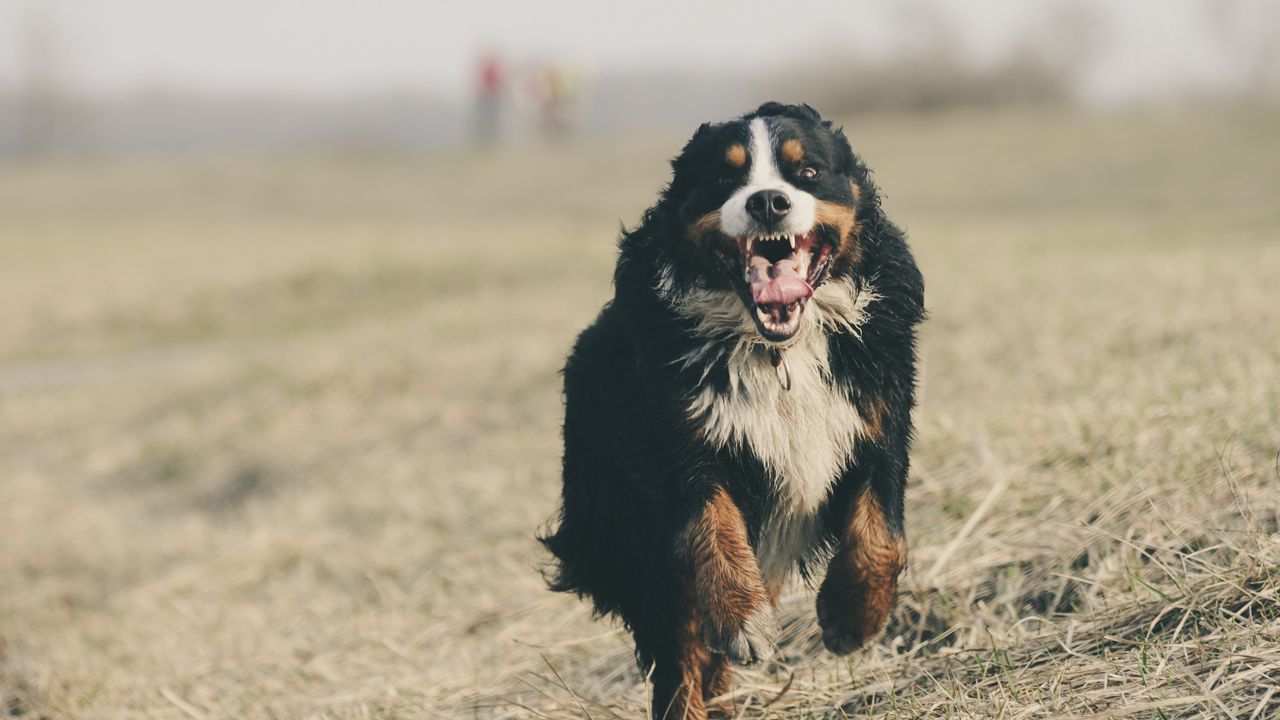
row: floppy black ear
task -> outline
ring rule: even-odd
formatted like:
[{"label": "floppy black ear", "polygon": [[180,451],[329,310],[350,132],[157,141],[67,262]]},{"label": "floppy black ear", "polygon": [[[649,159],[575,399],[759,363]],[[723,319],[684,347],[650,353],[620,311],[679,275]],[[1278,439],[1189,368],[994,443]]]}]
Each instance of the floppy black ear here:
[{"label": "floppy black ear", "polygon": [[704,122],[698,128],[689,140],[685,145],[682,152],[686,152],[697,145],[700,141],[705,140],[716,126],[709,122]]},{"label": "floppy black ear", "polygon": [[859,167],[860,162],[845,134],[843,127],[834,127],[829,120],[824,123],[831,131],[836,141],[836,146],[840,156],[841,164],[846,172],[852,172]]},{"label": "floppy black ear", "polygon": [[707,123],[701,124],[684,146],[678,155],[670,160],[670,165],[672,169],[672,178],[664,193],[664,198],[683,195],[687,190],[687,186],[695,172],[699,160],[705,153],[714,137],[716,130],[723,127],[722,123]]},{"label": "floppy black ear", "polygon": [[670,163],[676,175],[680,174],[681,167],[688,164],[691,158],[697,154],[699,148],[713,135],[713,131],[722,125],[706,122],[701,124],[684,146],[678,156],[672,159]]}]

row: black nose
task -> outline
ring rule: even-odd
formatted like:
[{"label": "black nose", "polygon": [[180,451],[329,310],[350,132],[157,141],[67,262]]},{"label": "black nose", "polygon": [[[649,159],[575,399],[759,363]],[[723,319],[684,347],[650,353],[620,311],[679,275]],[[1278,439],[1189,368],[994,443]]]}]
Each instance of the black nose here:
[{"label": "black nose", "polygon": [[791,203],[787,195],[779,190],[770,189],[756,192],[747,199],[746,208],[749,215],[768,228],[784,217],[790,209]]}]

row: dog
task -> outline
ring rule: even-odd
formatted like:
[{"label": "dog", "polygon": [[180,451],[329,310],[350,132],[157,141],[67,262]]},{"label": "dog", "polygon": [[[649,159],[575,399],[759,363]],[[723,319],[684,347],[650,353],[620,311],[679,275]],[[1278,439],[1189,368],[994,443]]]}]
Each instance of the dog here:
[{"label": "dog", "polygon": [[731,122],[701,125],[672,163],[672,178],[635,230],[622,232],[611,300],[577,340],[564,368],[563,493],[557,528],[540,538],[554,557],[548,575],[551,588],[591,599],[598,614],[619,616],[633,634],[638,662],[651,675],[654,718],[705,718],[709,701],[729,691],[730,662],[749,664],[767,659],[775,649],[775,608],[781,586],[796,570],[811,581],[826,564],[816,602],[823,643],[832,653],[847,654],[873,640],[885,627],[907,557],[902,514],[915,393],[916,331],[924,316],[923,280],[901,230],[886,217],[870,172],[839,129],[810,106],[769,103]]}]

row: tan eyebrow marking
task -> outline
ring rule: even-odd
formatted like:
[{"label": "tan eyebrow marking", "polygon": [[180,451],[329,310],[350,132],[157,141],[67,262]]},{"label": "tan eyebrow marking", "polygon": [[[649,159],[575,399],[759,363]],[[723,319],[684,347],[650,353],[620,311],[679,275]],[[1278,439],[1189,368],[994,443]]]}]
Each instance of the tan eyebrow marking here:
[{"label": "tan eyebrow marking", "polygon": [[745,148],[741,144],[736,144],[731,146],[727,149],[725,158],[728,163],[733,166],[739,168],[743,167],[746,162],[747,156]]},{"label": "tan eyebrow marking", "polygon": [[782,156],[789,161],[793,163],[797,163],[804,159],[805,154],[803,145],[797,139],[789,139],[784,142],[780,149]]}]

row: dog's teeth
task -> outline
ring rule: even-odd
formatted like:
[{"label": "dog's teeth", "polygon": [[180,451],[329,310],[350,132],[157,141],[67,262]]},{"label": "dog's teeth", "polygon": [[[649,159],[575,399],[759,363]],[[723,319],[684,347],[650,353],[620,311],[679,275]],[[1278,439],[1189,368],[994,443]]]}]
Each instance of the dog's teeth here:
[{"label": "dog's teeth", "polygon": [[788,239],[789,239],[789,243],[792,250],[795,250],[797,245],[795,236],[791,235]]},{"label": "dog's teeth", "polygon": [[750,255],[754,241],[754,238],[748,237],[746,241],[746,251],[748,255]]}]

